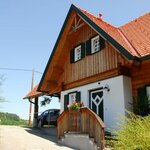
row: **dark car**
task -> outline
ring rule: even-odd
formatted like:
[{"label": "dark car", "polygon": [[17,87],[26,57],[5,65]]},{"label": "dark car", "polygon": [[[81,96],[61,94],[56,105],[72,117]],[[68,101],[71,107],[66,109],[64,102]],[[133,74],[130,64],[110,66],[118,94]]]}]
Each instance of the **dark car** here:
[{"label": "dark car", "polygon": [[57,126],[57,119],[60,113],[60,110],[58,109],[47,109],[49,110],[45,110],[39,117],[38,115],[38,125],[39,127],[43,127],[45,125],[52,125]]}]

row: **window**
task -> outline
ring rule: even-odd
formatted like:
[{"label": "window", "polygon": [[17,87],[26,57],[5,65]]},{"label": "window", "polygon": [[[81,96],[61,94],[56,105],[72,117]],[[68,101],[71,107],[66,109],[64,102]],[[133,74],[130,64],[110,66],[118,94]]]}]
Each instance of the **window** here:
[{"label": "window", "polygon": [[69,105],[71,105],[72,104],[75,99],[76,101],[76,92],[74,93],[70,93],[69,96]]},{"label": "window", "polygon": [[91,39],[91,48],[92,48],[91,52],[94,53],[100,50],[100,40],[99,35]]},{"label": "window", "polygon": [[85,43],[81,43],[81,44],[70,50],[70,63],[74,63],[80,60],[85,57]]},{"label": "window", "polygon": [[75,99],[77,102],[80,102],[81,95],[80,91],[75,91],[70,93],[69,93],[65,95],[64,96],[64,110],[68,109],[67,108],[68,103],[70,106]]},{"label": "window", "polygon": [[81,59],[81,45],[79,45],[79,46],[75,48],[75,62]]},{"label": "window", "polygon": [[49,111],[46,111],[42,113],[44,114],[42,115],[47,116],[49,112]]},{"label": "window", "polygon": [[105,41],[101,36],[97,35],[93,37],[86,41],[86,56],[93,54],[105,48]]}]

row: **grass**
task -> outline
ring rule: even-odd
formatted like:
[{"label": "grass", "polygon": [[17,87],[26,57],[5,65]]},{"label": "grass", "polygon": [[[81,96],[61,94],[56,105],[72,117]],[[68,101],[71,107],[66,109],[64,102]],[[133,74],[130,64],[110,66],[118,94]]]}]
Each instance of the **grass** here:
[{"label": "grass", "polygon": [[8,113],[4,113],[0,112],[0,125],[12,125],[23,126],[27,126],[28,124],[29,123],[25,120],[18,118],[20,117],[15,114]]}]

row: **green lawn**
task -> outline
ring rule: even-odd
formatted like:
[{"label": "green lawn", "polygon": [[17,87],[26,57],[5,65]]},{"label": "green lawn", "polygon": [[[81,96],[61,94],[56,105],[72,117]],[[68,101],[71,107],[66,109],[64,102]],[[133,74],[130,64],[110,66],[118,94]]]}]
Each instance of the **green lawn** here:
[{"label": "green lawn", "polygon": [[14,125],[23,126],[27,126],[28,124],[28,122],[26,120],[20,119],[20,117],[15,114],[8,113],[4,113],[0,112],[0,125]]}]

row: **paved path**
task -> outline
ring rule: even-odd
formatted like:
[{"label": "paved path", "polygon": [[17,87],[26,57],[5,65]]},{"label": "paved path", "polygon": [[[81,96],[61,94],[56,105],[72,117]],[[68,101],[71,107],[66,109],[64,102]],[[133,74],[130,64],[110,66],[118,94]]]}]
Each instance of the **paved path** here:
[{"label": "paved path", "polygon": [[4,126],[0,125],[0,150],[73,150],[73,149],[63,146],[62,146],[57,143],[56,132],[54,128],[50,129],[49,128],[45,129],[39,129],[27,128],[15,126]]}]

